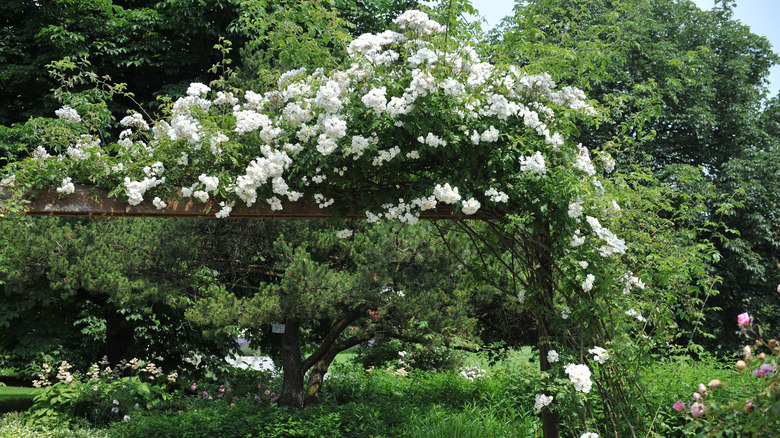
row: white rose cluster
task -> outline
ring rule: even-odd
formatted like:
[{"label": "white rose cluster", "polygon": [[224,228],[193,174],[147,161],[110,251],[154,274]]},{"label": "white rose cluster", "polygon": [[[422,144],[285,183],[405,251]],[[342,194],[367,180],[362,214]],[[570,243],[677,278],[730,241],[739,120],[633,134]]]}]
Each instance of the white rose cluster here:
[{"label": "white rose cluster", "polygon": [[350,238],[353,234],[353,231],[349,229],[344,229],[336,232],[336,237],[340,238],[341,239],[346,239]]},{"label": "white rose cluster", "polygon": [[593,359],[600,364],[604,364],[608,360],[610,356],[606,349],[598,346],[594,346],[594,347],[588,350],[589,353],[594,355]]},{"label": "white rose cluster", "polygon": [[586,220],[596,234],[605,244],[599,248],[599,254],[605,258],[617,254],[624,254],[627,248],[624,240],[620,239],[613,233],[609,230],[601,225],[597,218],[586,216]]},{"label": "white rose cluster", "polygon": [[553,397],[548,395],[542,394],[536,394],[534,408],[539,411],[553,402]]},{"label": "white rose cluster", "polygon": [[65,195],[71,194],[75,192],[75,187],[70,177],[67,177],[62,180],[60,187],[59,186],[56,190],[58,194],[59,193]]},{"label": "white rose cluster", "polygon": [[580,391],[584,393],[589,393],[592,387],[591,376],[591,372],[587,365],[581,364],[570,364],[565,365],[564,369],[573,385],[576,391]]},{"label": "white rose cluster", "polygon": [[79,123],[81,120],[81,118],[77,111],[69,106],[65,106],[55,111],[55,115],[60,119],[70,123]]},{"label": "white rose cluster", "polygon": [[462,212],[467,215],[472,215],[476,213],[482,205],[476,199],[470,198],[462,203]]},{"label": "white rose cluster", "polygon": [[451,187],[449,183],[445,183],[444,187],[438,183],[434,189],[434,195],[437,200],[449,204],[453,204],[460,201],[461,197],[459,193],[457,187]]},{"label": "white rose cluster", "polygon": [[534,155],[521,157],[519,159],[521,165],[520,170],[527,172],[534,173],[540,175],[544,175],[546,172],[546,163],[544,157],[539,150]]},{"label": "white rose cluster", "polygon": [[442,25],[435,21],[430,19],[426,13],[418,10],[411,10],[403,13],[394,20],[402,29],[408,29],[421,35],[427,36],[436,33],[442,33],[445,29]]}]

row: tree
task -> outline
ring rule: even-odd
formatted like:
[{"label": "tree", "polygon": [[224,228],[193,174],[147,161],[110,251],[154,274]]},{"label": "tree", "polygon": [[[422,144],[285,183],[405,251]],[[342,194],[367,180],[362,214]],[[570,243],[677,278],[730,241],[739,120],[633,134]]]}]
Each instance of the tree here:
[{"label": "tree", "polygon": [[[245,229],[240,238],[245,242],[247,235],[259,240],[252,248],[264,248],[251,257],[255,266],[249,275],[239,281],[219,281],[202,287],[204,294],[188,314],[189,319],[215,328],[239,330],[277,345],[283,369],[284,382],[278,403],[285,407],[317,404],[325,374],[338,353],[372,339],[393,338],[422,343],[441,338],[453,346],[471,343],[465,301],[469,291],[458,289],[458,271],[464,268],[454,263],[442,245],[434,240],[428,226],[400,227],[392,224],[337,231],[331,226],[276,224],[256,224],[253,231]],[[286,325],[282,335],[270,334],[268,328],[272,322]],[[214,236],[222,242],[216,248],[236,245],[220,232]],[[302,383],[307,372],[309,376],[305,392]],[[232,267],[233,272],[246,264]]]},{"label": "tree", "polygon": [[196,355],[205,357],[203,365],[216,359],[221,362],[228,351],[236,346],[232,337],[210,338],[202,335],[200,330],[184,322],[184,311],[192,303],[188,276],[180,264],[193,257],[187,249],[192,247],[188,235],[177,231],[182,225],[174,221],[163,222],[139,219],[111,220],[101,219],[20,218],[13,220],[7,218],[0,222],[2,245],[0,275],[3,313],[0,321],[4,334],[0,347],[0,352],[7,364],[23,368],[42,359],[41,355],[85,366],[98,362],[104,354],[112,365],[135,357],[155,361],[167,369],[200,373],[186,364]]},{"label": "tree", "polygon": [[702,165],[713,175],[732,157],[738,156],[744,147],[756,144],[759,133],[755,127],[766,87],[768,71],[778,60],[766,38],[751,33],[749,28],[733,19],[731,2],[722,2],[711,11],[701,11],[690,0],[662,0],[649,2],[636,0],[592,0],[584,1],[558,0],[536,0],[517,3],[515,17],[507,17],[493,36],[496,57],[524,64],[534,71],[548,71],[558,81],[588,90],[589,96],[604,103],[609,123],[584,133],[583,142],[595,146],[628,137],[634,139],[635,145],[623,151],[629,160],[641,162],[657,169],[667,164]]},{"label": "tree", "polygon": [[[58,86],[56,80],[49,77],[47,65],[64,58],[90,60],[99,76],[108,75],[115,81],[126,83],[145,109],[155,105],[157,95],[183,90],[193,80],[205,80],[206,71],[220,59],[220,54],[211,48],[223,37],[229,37],[239,44],[244,41],[241,34],[230,32],[228,27],[238,17],[234,2],[222,0],[195,1],[191,0],[139,0],[83,0],[75,1],[53,0],[38,1],[26,0],[9,0],[0,5],[0,38],[3,42],[0,52],[0,99],[5,103],[0,111],[0,125],[26,121],[30,117],[51,115],[60,105],[50,94],[50,90]],[[131,103],[123,100],[122,107]]]}]

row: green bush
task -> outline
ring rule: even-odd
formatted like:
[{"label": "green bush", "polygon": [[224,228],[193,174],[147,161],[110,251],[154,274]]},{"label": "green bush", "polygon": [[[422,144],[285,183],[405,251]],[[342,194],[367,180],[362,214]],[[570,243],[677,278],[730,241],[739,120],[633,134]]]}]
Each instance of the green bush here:
[{"label": "green bush", "polygon": [[[48,365],[44,365],[38,380],[33,383],[43,389],[33,400],[33,404],[26,416],[29,424],[45,427],[65,427],[75,424],[106,425],[111,422],[122,421],[139,410],[149,410],[157,408],[163,403],[174,399],[175,391],[171,382],[176,379],[175,373],[166,376],[153,364],[135,360],[113,370],[106,368],[101,372],[98,366],[94,365],[87,374],[91,378],[82,381],[80,374],[70,374],[70,365],[65,361],[58,367],[56,383],[52,383],[49,378],[53,371]],[[119,377],[122,367],[125,372],[133,372],[138,374],[127,377]]]},{"label": "green bush", "polygon": [[339,414],[321,409],[305,410],[286,410],[273,406],[259,405],[248,399],[243,399],[233,403],[219,402],[192,411],[172,412],[144,412],[130,419],[127,423],[117,424],[112,431],[114,435],[129,438],[178,438],[184,436],[191,438],[208,438],[219,437],[224,438],[265,437],[331,437],[335,438],[345,436],[341,429],[341,422]]},{"label": "green bush", "polygon": [[18,413],[9,413],[2,417],[2,421],[0,421],[0,437],[5,438],[108,438],[111,436],[109,431],[104,429],[65,429],[67,428],[55,429],[30,426],[26,424]]},{"label": "green bush", "polygon": [[434,371],[450,371],[459,369],[463,365],[465,356],[462,352],[437,345],[424,345],[401,342],[395,338],[361,344],[357,349],[357,354],[353,360],[365,369],[372,368],[386,368],[391,367],[395,369]]}]

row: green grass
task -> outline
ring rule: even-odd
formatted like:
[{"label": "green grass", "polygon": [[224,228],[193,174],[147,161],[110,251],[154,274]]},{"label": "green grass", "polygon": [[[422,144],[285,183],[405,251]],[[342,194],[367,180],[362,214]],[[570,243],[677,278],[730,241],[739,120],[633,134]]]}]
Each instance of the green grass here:
[{"label": "green grass", "polygon": [[0,386],[0,414],[7,412],[21,411],[26,410],[32,405],[32,400],[41,390],[37,388],[6,386]]}]

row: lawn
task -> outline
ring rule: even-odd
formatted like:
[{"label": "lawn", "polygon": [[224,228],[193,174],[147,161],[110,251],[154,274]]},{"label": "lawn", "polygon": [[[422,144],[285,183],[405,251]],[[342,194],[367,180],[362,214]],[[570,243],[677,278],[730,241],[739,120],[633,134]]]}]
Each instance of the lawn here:
[{"label": "lawn", "polygon": [[0,414],[8,412],[27,410],[32,405],[32,401],[36,394],[40,392],[40,389],[27,387],[5,386],[0,386]]}]

